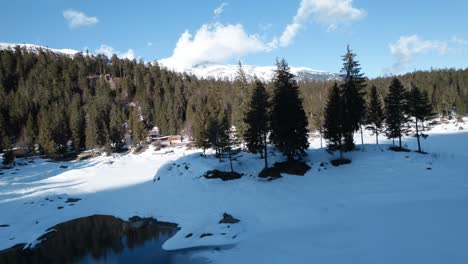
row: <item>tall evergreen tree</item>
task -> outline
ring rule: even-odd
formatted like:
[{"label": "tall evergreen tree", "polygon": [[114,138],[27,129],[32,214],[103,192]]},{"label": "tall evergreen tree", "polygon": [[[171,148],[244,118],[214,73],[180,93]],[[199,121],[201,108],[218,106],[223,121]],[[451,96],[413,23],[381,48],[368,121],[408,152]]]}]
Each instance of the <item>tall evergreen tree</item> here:
[{"label": "tall evergreen tree", "polygon": [[56,150],[54,141],[53,132],[54,127],[53,122],[53,117],[54,119],[52,112],[48,110],[50,109],[44,108],[40,110],[38,141],[41,150],[47,154],[55,154]]},{"label": "tall evergreen tree", "polygon": [[432,114],[431,105],[428,99],[420,89],[412,83],[412,89],[408,92],[407,97],[408,104],[407,111],[408,115],[414,118],[415,123],[416,135],[418,146],[418,152],[422,152],[421,147],[420,139],[419,124],[418,122],[423,122],[427,118],[433,115]]},{"label": "tall evergreen tree", "polygon": [[354,140],[354,132],[358,131],[361,127],[365,111],[364,89],[366,85],[364,76],[361,70],[359,62],[355,59],[356,55],[348,46],[346,54],[342,56],[343,64],[342,72],[343,84],[341,84],[341,92],[344,115],[348,117],[343,122],[343,128],[345,131],[344,138],[345,136],[344,149],[348,151],[355,149]]},{"label": "tall evergreen tree", "polygon": [[367,123],[369,124],[368,128],[375,134],[376,140],[376,144],[379,144],[378,139],[379,133],[382,131],[384,122],[384,112],[382,104],[382,100],[379,94],[378,93],[376,86],[372,86],[370,94],[370,98],[368,107],[367,108]]},{"label": "tall evergreen tree", "polygon": [[385,99],[385,117],[387,128],[386,133],[388,138],[393,139],[398,137],[399,143],[399,148],[402,148],[401,138],[407,131],[406,124],[407,126],[407,118],[405,114],[407,105],[406,98],[407,98],[405,89],[401,83],[398,78],[394,78],[391,83],[387,97]]},{"label": "tall evergreen tree", "polygon": [[109,138],[111,145],[112,146],[117,150],[121,150],[125,143],[124,141],[125,135],[125,118],[123,113],[119,106],[114,105],[110,113],[109,134],[110,132]]},{"label": "tall evergreen tree", "polygon": [[25,128],[24,129],[25,142],[24,142],[28,151],[29,152],[34,151],[34,147],[36,140],[37,131],[36,130],[36,125],[33,117],[31,113],[29,113]]},{"label": "tall evergreen tree", "polygon": [[250,94],[250,86],[246,75],[241,62],[239,61],[236,77],[234,81],[235,85],[239,92],[236,94],[235,103],[233,106],[232,117],[233,125],[235,126],[237,135],[239,139],[243,140],[243,135],[245,134],[246,126],[244,119],[248,105]]},{"label": "tall evergreen tree", "polygon": [[137,107],[133,107],[130,112],[130,123],[131,133],[134,146],[135,145],[140,145],[145,141],[146,137],[146,133],[145,124],[143,120],[142,119],[140,111]]},{"label": "tall evergreen tree", "polygon": [[287,156],[288,160],[292,160],[303,155],[309,146],[307,138],[308,134],[308,122],[299,93],[297,82],[293,79],[294,75],[290,72],[290,68],[284,59],[277,61],[277,68],[275,72],[275,76],[273,81],[274,89],[274,93],[272,101],[271,128],[270,141],[282,152]]},{"label": "tall evergreen tree", "polygon": [[210,148],[211,146],[208,135],[208,124],[210,120],[210,115],[209,110],[207,106],[208,98],[205,96],[199,98],[194,111],[196,112],[193,128],[193,134],[195,146],[202,149],[204,154],[205,154],[206,149]]},{"label": "tall evergreen tree", "polygon": [[255,86],[244,121],[246,124],[246,130],[244,134],[244,138],[246,142],[248,150],[253,153],[260,153],[261,157],[263,157],[265,162],[265,168],[268,168],[267,141],[269,129],[269,97],[263,84],[258,78],[255,82]]},{"label": "tall evergreen tree", "polygon": [[80,97],[78,96],[74,96],[70,105],[69,114],[70,117],[69,122],[71,137],[72,149],[79,150],[85,148],[85,139],[86,141],[85,133],[86,129],[85,128],[86,124],[85,115],[83,110],[81,106]]},{"label": "tall evergreen tree", "polygon": [[98,147],[98,132],[99,134],[98,125],[98,114],[95,106],[92,102],[87,108],[86,122],[85,131],[85,136],[86,148],[89,149],[93,149],[97,147]]},{"label": "tall evergreen tree", "polygon": [[345,117],[344,112],[342,101],[341,91],[336,82],[333,87],[329,94],[327,103],[325,107],[324,116],[324,137],[327,142],[327,146],[330,151],[340,151],[340,159],[343,159],[344,144],[345,136],[346,131],[343,125]]}]

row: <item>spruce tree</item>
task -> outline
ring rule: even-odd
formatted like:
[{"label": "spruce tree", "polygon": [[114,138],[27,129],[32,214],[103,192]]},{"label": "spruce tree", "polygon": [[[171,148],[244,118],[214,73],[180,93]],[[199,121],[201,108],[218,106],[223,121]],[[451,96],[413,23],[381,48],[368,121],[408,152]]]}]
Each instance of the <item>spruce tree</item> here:
[{"label": "spruce tree", "polygon": [[348,46],[346,54],[342,56],[343,64],[342,72],[343,84],[341,84],[341,94],[344,114],[347,118],[344,121],[343,125],[345,141],[344,144],[344,149],[348,151],[355,149],[354,138],[354,132],[358,131],[361,127],[365,110],[364,89],[366,85],[364,76],[361,70],[359,62],[355,59],[356,55]]},{"label": "spruce tree", "polygon": [[309,144],[307,139],[308,133],[307,127],[308,123],[307,119],[299,93],[297,82],[293,79],[294,75],[290,72],[290,68],[284,59],[277,61],[277,68],[275,72],[275,76],[273,81],[274,89],[274,93],[272,101],[271,128],[270,140],[283,154],[287,156],[288,160],[292,160],[305,154],[305,150],[308,148]]},{"label": "spruce tree", "polygon": [[40,148],[44,153],[49,154],[55,154],[56,150],[54,140],[53,133],[54,124],[53,126],[54,121],[54,117],[51,111],[46,108],[42,108],[40,112],[39,122],[38,141]]},{"label": "spruce tree", "polygon": [[344,123],[345,116],[342,102],[341,91],[336,82],[333,87],[329,94],[327,103],[325,107],[324,116],[324,137],[327,142],[327,146],[329,151],[340,151],[340,159],[343,159],[344,144],[345,136],[346,131],[343,125]]},{"label": "spruce tree", "polygon": [[25,138],[25,144],[28,150],[28,152],[34,151],[34,147],[36,140],[37,131],[36,130],[36,125],[32,114],[30,113],[29,113],[25,128],[24,134]]},{"label": "spruce tree", "polygon": [[79,150],[85,148],[85,142],[86,138],[85,134],[86,128],[85,129],[86,124],[85,115],[81,105],[79,96],[75,96],[72,100],[72,103],[70,104],[69,115],[70,116],[69,123],[71,138],[72,148],[75,150]]},{"label": "spruce tree", "polygon": [[387,97],[385,99],[385,110],[386,130],[386,134],[388,138],[393,139],[398,138],[399,142],[399,147],[401,150],[402,146],[401,137],[407,133],[407,118],[405,114],[407,105],[406,98],[406,91],[398,78],[394,78],[391,83]]},{"label": "spruce tree", "polygon": [[368,107],[367,108],[367,123],[369,124],[368,129],[373,130],[371,131],[375,134],[376,140],[376,144],[379,144],[378,139],[379,133],[382,131],[384,122],[384,112],[382,104],[382,100],[379,94],[378,93],[376,86],[372,86],[370,94],[370,98]]},{"label": "spruce tree", "polygon": [[269,129],[269,97],[263,84],[260,80],[256,79],[255,82],[255,87],[249,103],[248,110],[245,116],[244,122],[246,123],[246,129],[244,136],[248,150],[253,153],[259,153],[264,158],[265,168],[268,168],[267,141]]},{"label": "spruce tree", "polygon": [[407,97],[408,106],[407,107],[407,112],[410,117],[414,118],[415,123],[416,135],[418,146],[418,152],[422,152],[421,148],[420,139],[419,125],[418,121],[423,123],[425,119],[432,116],[432,112],[431,105],[428,99],[420,89],[412,83],[412,89],[408,92]]},{"label": "spruce tree", "polygon": [[144,142],[146,138],[146,131],[145,124],[141,117],[140,110],[138,107],[133,107],[130,112],[130,125],[133,144],[138,146],[144,143]]},{"label": "spruce tree", "polygon": [[193,133],[194,140],[195,146],[202,149],[204,155],[206,151],[211,145],[208,136],[208,126],[210,115],[207,105],[208,98],[205,96],[199,98],[197,103],[195,107],[196,114],[194,118]]},{"label": "spruce tree", "polygon": [[248,108],[248,104],[250,95],[250,86],[245,73],[242,65],[240,61],[239,62],[238,67],[235,80],[234,79],[234,84],[238,91],[236,95],[235,102],[233,106],[232,117],[234,127],[235,126],[238,137],[240,139],[243,141],[243,135],[245,134],[246,126],[244,119],[246,112]]},{"label": "spruce tree", "polygon": [[111,144],[117,151],[121,150],[125,143],[124,141],[125,133],[125,124],[124,115],[119,106],[113,105],[112,109],[110,113],[109,134],[109,139]]},{"label": "spruce tree", "polygon": [[98,116],[96,108],[93,102],[92,104],[88,105],[86,119],[85,136],[86,148],[89,149],[93,149],[97,147],[98,147]]}]

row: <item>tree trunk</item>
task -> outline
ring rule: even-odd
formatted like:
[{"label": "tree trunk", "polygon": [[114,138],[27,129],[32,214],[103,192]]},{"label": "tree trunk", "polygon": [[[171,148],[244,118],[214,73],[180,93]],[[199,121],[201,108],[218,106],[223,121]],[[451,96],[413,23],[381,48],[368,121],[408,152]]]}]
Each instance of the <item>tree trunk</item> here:
[{"label": "tree trunk", "polygon": [[416,134],[418,146],[418,152],[421,152],[420,139],[418,127],[418,121],[416,117]]},{"label": "tree trunk", "polygon": [[323,138],[322,134],[323,132],[323,128],[324,127],[320,126],[319,135],[320,133],[320,147],[323,148],[323,143],[322,142]]},{"label": "tree trunk", "polygon": [[402,147],[401,134],[399,137],[399,147],[401,150]]},{"label": "tree trunk", "polygon": [[363,136],[363,130],[361,124],[360,126],[361,140],[361,145],[364,145]]},{"label": "tree trunk", "polygon": [[265,169],[269,168],[268,167],[268,163],[267,152],[267,141],[266,139],[267,137],[265,132],[264,139],[264,153]]},{"label": "tree trunk", "polygon": [[376,144],[378,145],[379,144],[378,139],[378,131],[377,130],[375,131],[376,137]]},{"label": "tree trunk", "polygon": [[230,164],[231,172],[233,173],[234,172],[233,167],[232,160],[231,149],[229,149],[228,152]]},{"label": "tree trunk", "polygon": [[341,141],[340,142],[339,146],[340,150],[340,158],[342,161],[343,157],[343,145]]}]

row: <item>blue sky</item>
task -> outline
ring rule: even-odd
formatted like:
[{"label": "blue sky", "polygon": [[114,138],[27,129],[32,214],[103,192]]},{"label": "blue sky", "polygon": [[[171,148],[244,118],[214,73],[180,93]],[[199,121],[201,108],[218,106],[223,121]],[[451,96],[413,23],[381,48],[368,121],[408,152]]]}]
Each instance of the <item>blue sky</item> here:
[{"label": "blue sky", "polygon": [[91,52],[117,53],[120,57],[142,58],[146,61],[160,60],[174,68],[185,67],[206,61],[222,63],[234,63],[241,59],[245,64],[272,65],[277,57],[283,57],[293,66],[304,66],[337,73],[341,66],[340,56],[344,53],[347,43],[356,51],[364,72],[370,77],[388,74],[395,74],[421,69],[454,67],[459,68],[468,68],[468,15],[468,0],[441,1],[431,0],[422,1],[328,0],[295,0],[283,1],[267,0],[245,1],[214,0],[130,1],[52,0],[34,1],[18,0],[12,1],[0,0],[2,8],[0,42],[29,43],[56,48],[87,49]]}]

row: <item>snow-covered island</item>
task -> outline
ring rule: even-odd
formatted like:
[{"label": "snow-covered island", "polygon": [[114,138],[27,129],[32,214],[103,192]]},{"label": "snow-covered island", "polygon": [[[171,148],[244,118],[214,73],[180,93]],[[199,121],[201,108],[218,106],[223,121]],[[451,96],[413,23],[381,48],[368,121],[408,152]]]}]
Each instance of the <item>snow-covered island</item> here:
[{"label": "snow-covered island", "polygon": [[[75,218],[97,214],[112,215],[126,220],[133,216],[150,217],[179,224],[180,230],[162,246],[167,250],[198,248],[188,253],[193,260],[206,260],[215,263],[466,263],[468,259],[468,153],[468,123],[464,123],[453,121],[438,125],[431,130],[423,145],[428,154],[388,151],[390,142],[382,137],[380,145],[374,145],[374,136],[367,133],[358,151],[347,153],[353,161],[350,165],[335,167],[330,165],[331,156],[320,144],[319,137],[312,137],[305,161],[312,168],[303,176],[284,175],[278,179],[270,181],[256,177],[263,167],[263,160],[257,155],[241,152],[234,164],[236,171],[243,174],[241,179],[229,181],[200,177],[210,169],[228,170],[229,162],[220,162],[212,156],[201,156],[201,150],[179,147],[166,152],[155,151],[152,147],[140,154],[115,154],[82,161],[50,162],[36,158],[18,159],[16,168],[0,172],[0,250],[21,243],[34,243],[49,227]],[[241,221],[231,224],[219,224],[225,212]],[[285,160],[281,153],[270,150],[271,162]],[[415,139],[409,137],[403,139],[408,148],[415,149]],[[80,198],[71,205],[65,201],[70,198]],[[356,143],[361,141],[356,134]]]}]

